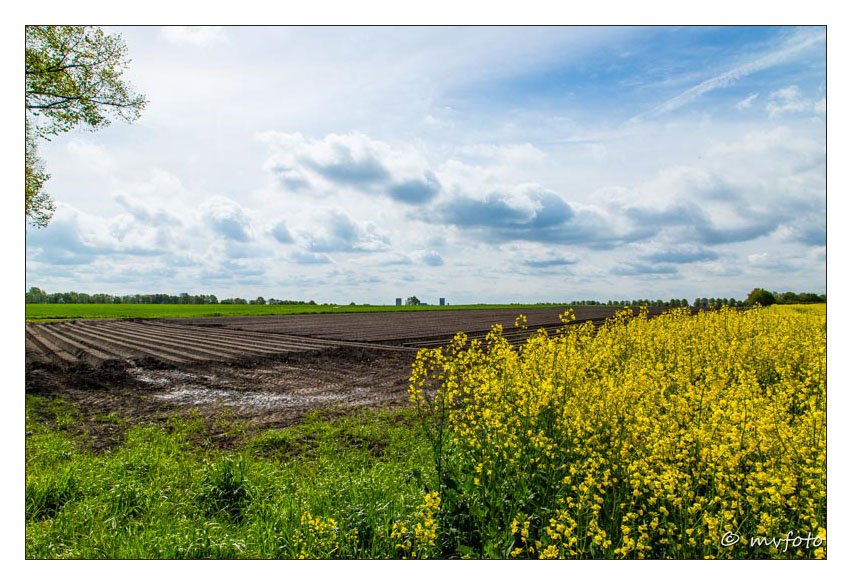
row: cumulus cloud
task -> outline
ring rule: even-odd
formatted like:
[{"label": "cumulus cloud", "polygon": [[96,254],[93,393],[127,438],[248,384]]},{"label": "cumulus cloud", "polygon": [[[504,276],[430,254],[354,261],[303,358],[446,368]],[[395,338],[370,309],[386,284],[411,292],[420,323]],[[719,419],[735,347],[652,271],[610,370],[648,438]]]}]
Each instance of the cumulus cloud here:
[{"label": "cumulus cloud", "polygon": [[285,221],[281,220],[270,231],[271,235],[281,244],[289,244],[295,241],[287,227]]},{"label": "cumulus cloud", "polygon": [[466,195],[459,195],[447,201],[440,210],[441,218],[448,223],[466,227],[470,226],[525,230],[552,226],[564,223],[572,218],[573,212],[571,208],[564,200],[554,193],[534,186],[514,192],[491,192],[482,199]]},{"label": "cumulus cloud", "polygon": [[770,100],[767,104],[766,109],[771,118],[784,113],[793,112],[801,112],[813,109],[814,105],[812,101],[807,99],[803,96],[799,87],[795,85],[792,85],[774,92],[770,95]]},{"label": "cumulus cloud", "polygon": [[[136,229],[140,227],[124,221],[130,216],[124,218],[120,216],[109,222],[100,221],[100,218],[90,216],[67,206],[60,205],[51,223],[45,228],[28,233],[27,238],[28,259],[41,263],[57,265],[79,265],[92,263],[101,257],[130,256],[156,256],[165,252],[157,246],[157,231],[148,229]],[[124,229],[113,229],[116,223],[124,224]]]},{"label": "cumulus cloud", "polygon": [[272,174],[281,186],[290,191],[298,191],[308,189],[311,185],[305,173],[300,168],[288,165],[279,161],[267,162],[266,170]]},{"label": "cumulus cloud", "polygon": [[[447,198],[435,207],[430,218],[432,222],[449,224],[465,228],[485,228],[496,233],[506,234],[509,239],[529,239],[539,230],[563,225],[573,218],[574,212],[570,206],[554,192],[545,189],[537,184],[513,186],[499,191],[493,191],[482,197],[461,193]],[[514,238],[509,234],[515,234]]]},{"label": "cumulus cloud", "polygon": [[206,203],[203,213],[206,223],[214,232],[228,239],[240,242],[247,242],[252,238],[251,233],[250,219],[244,209],[237,203],[225,197],[217,196]]},{"label": "cumulus cloud", "polygon": [[84,264],[92,262],[101,249],[86,243],[81,237],[79,225],[76,217],[57,213],[48,228],[28,234],[27,241],[28,259],[55,265]]},{"label": "cumulus cloud", "polygon": [[201,47],[208,46],[226,41],[227,37],[222,26],[165,26],[161,28],[161,37],[171,43],[179,45],[191,45]]},{"label": "cumulus cloud", "polygon": [[390,178],[389,172],[377,158],[371,152],[358,151],[340,142],[333,145],[329,152],[319,152],[315,159],[308,156],[301,158],[299,162],[304,164],[325,178],[338,184],[349,185],[364,189],[383,184]]},{"label": "cumulus cloud", "polygon": [[182,225],[181,220],[177,217],[164,209],[154,207],[138,199],[122,193],[118,193],[114,198],[116,202],[133,216],[137,220],[144,223],[156,226],[165,225],[177,226]]},{"label": "cumulus cloud", "polygon": [[308,251],[315,253],[340,252],[374,252],[386,249],[389,243],[389,239],[378,232],[375,226],[371,223],[361,226],[353,220],[344,212],[338,209],[333,209],[325,213],[322,218],[322,227],[314,232],[304,232],[300,234],[306,243]]},{"label": "cumulus cloud", "polygon": [[705,168],[682,165],[677,165],[660,170],[654,179],[641,185],[641,190],[646,196],[650,196],[656,202],[693,201],[738,201],[741,195],[740,190],[718,174]]},{"label": "cumulus cloud", "polygon": [[362,133],[330,134],[322,139],[307,138],[299,133],[264,132],[257,135],[272,151],[264,167],[284,189],[296,191],[310,188],[315,192],[330,191],[335,187],[343,187],[374,195],[384,195],[402,203],[416,205],[431,201],[441,190],[441,184],[423,155],[412,146],[394,149],[386,143],[372,139]]},{"label": "cumulus cloud", "polygon": [[439,193],[441,186],[433,172],[427,170],[423,174],[422,178],[406,180],[390,185],[388,189],[389,195],[394,199],[401,202],[415,204],[427,201],[433,198]]},{"label": "cumulus cloud", "polygon": [[[824,163],[824,150],[782,127],[767,133],[747,135],[745,139],[713,146],[706,153],[707,163],[701,166],[674,166],[661,170],[654,179],[631,188],[614,187],[593,198],[594,204],[571,201],[537,183],[505,183],[493,166],[474,166],[449,158],[434,171],[414,147],[395,148],[360,133],[330,134],[322,139],[310,139],[298,134],[268,132],[260,135],[273,151],[265,166],[281,183],[297,189],[309,186],[311,194],[343,187],[372,195],[383,194],[399,202],[418,205],[418,210],[409,212],[406,219],[459,229],[476,242],[537,242],[604,250],[629,243],[656,239],[663,233],[682,238],[683,243],[697,247],[667,253],[674,264],[715,259],[705,247],[747,241],[768,235],[795,216],[795,185],[803,186],[801,179],[782,185],[785,169],[793,175]],[[347,217],[330,216],[323,228],[301,237],[309,252],[376,251],[390,243],[386,237],[365,237]],[[540,159],[539,150],[531,145],[492,146],[480,144],[459,149],[466,156]],[[744,163],[743,155],[772,159],[775,186],[758,179],[753,163]]]},{"label": "cumulus cloud", "polygon": [[634,206],[626,209],[625,214],[635,222],[637,231],[649,237],[663,231],[678,228],[677,232],[683,240],[709,245],[713,245],[748,241],[769,234],[778,227],[785,217],[784,215],[757,211],[745,208],[736,209],[737,221],[718,225],[712,221],[705,210],[693,202],[681,202],[662,208],[655,208]]},{"label": "cumulus cloud", "polygon": [[437,252],[433,250],[427,250],[425,251],[419,251],[414,253],[414,256],[417,261],[428,266],[442,266],[444,263],[442,256]]},{"label": "cumulus cloud", "polygon": [[795,222],[804,214],[822,215],[824,202],[824,146],[793,132],[788,128],[780,127],[767,132],[749,133],[739,140],[713,146],[704,153],[704,168],[678,166],[663,170],[652,180],[638,185],[634,191],[626,190],[616,193],[607,201],[613,212],[629,220],[637,234],[643,234],[641,239],[675,241],[689,247],[678,250],[677,254],[689,258],[697,254],[708,261],[706,246],[745,242],[770,235],[783,226]]},{"label": "cumulus cloud", "polygon": [[699,242],[710,245],[744,242],[768,235],[776,229],[782,221],[782,217],[774,216],[770,214],[744,213],[742,225],[732,226],[715,226],[709,221],[704,221],[690,227],[697,232]]},{"label": "cumulus cloud", "polygon": [[436,203],[423,219],[431,223],[452,225],[465,230],[472,236],[483,241],[494,243],[521,241],[583,246],[588,248],[607,249],[632,240],[639,236],[638,232],[622,232],[618,230],[618,225],[600,209],[592,206],[577,207],[568,204],[561,196],[536,184],[519,184],[492,191],[483,196],[461,193],[447,197]]}]

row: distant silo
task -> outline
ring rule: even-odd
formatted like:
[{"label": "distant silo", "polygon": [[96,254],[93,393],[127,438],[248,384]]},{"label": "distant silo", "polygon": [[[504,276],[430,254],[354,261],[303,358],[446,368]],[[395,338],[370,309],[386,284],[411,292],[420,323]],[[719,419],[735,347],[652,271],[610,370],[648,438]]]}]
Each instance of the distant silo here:
[{"label": "distant silo", "polygon": [[445,306],[445,298],[441,297],[443,298],[439,298],[439,305],[441,306]]},{"label": "distant silo", "polygon": [[396,298],[395,302],[396,306],[401,306],[402,304],[402,298]]}]

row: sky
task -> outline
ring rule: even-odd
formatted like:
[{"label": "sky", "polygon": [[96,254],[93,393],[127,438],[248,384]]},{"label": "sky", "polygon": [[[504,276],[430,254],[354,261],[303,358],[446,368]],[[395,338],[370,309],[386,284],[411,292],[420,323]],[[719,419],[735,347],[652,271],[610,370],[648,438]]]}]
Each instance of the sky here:
[{"label": "sky", "polygon": [[452,304],[714,297],[743,299],[754,286],[777,291],[826,292],[826,33],[825,27],[146,27],[107,28],[124,39],[132,62],[124,77],[150,101],[141,118],[132,124],[117,121],[102,131],[73,130],[39,146],[52,179],[45,186],[58,205],[53,221],[44,229],[26,227],[26,287],[121,294],[158,292],[382,304],[413,295],[430,304],[444,296]]}]

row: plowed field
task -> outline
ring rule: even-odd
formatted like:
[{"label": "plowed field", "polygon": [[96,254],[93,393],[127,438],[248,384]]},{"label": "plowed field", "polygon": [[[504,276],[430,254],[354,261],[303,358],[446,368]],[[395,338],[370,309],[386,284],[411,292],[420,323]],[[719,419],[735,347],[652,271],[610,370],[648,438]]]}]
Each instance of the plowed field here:
[{"label": "plowed field", "polygon": [[[419,312],[359,313],[220,318],[216,317],[161,320],[169,323],[279,335],[289,335],[334,341],[358,342],[418,348],[443,345],[449,342],[458,331],[464,331],[471,339],[484,337],[494,323],[502,324],[506,338],[519,341],[532,331],[542,328],[552,331],[563,325],[558,317],[567,307],[547,307],[543,308]],[[613,313],[613,309],[606,307],[582,307],[574,310],[578,322],[589,321],[602,322]],[[522,313],[527,317],[527,331],[522,331],[514,326],[516,317]],[[659,314],[664,309],[651,309],[651,314]]]},{"label": "plowed field", "polygon": [[[562,325],[558,318],[565,307],[519,309],[293,315],[282,316],[76,321],[27,324],[25,335],[28,392],[62,393],[73,399],[94,417],[115,412],[133,420],[165,417],[169,412],[195,410],[213,421],[225,408],[231,415],[261,427],[285,424],[299,419],[306,411],[320,407],[351,408],[404,401],[407,381],[417,348],[444,345],[459,331],[465,331],[471,339],[482,339],[494,323],[502,323],[505,337],[518,344],[531,332],[541,328],[552,331]],[[614,310],[606,307],[582,307],[574,310],[578,321],[603,322]],[[519,313],[527,315],[527,330],[520,330],[513,325]]]}]

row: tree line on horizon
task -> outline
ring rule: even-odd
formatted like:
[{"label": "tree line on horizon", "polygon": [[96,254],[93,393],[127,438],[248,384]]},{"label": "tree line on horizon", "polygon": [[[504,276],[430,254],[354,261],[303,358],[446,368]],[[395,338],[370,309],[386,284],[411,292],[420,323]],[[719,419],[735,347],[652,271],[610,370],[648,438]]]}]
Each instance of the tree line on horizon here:
[{"label": "tree line on horizon", "polygon": [[723,306],[740,307],[753,306],[757,304],[764,306],[775,304],[804,304],[827,303],[826,294],[806,293],[796,293],[789,291],[781,293],[768,291],[761,288],[756,288],[743,300],[732,298],[720,298],[708,297],[695,298],[691,306],[686,299],[672,299],[668,301],[643,299],[601,302],[592,300],[574,301],[572,305],[595,306],[622,306],[679,307],[714,308],[718,309]]},{"label": "tree line on horizon", "polygon": [[[316,301],[301,301],[259,297],[249,300],[238,297],[219,300],[215,295],[181,293],[177,295],[162,293],[150,294],[112,295],[103,293],[91,294],[75,292],[48,293],[37,287],[30,287],[25,296],[25,303],[60,304],[230,304],[273,305],[317,305]],[[569,303],[536,303],[542,305],[601,306],[619,307],[628,306],[719,308],[726,305],[736,307],[752,306],[758,304],[765,306],[773,304],[809,304],[826,302],[826,294],[783,292],[784,293],[771,292],[761,288],[754,288],[744,301],[733,298],[695,298],[691,305],[686,299],[655,300],[643,299],[598,301],[594,300],[576,300]],[[410,297],[405,304],[416,304],[408,302],[417,297]]]},{"label": "tree line on horizon", "polygon": [[172,295],[164,293],[123,295],[113,295],[101,293],[91,294],[75,292],[53,293],[48,293],[37,287],[31,287],[25,296],[25,303],[64,304],[241,304],[274,305],[317,305],[315,301],[299,301],[260,297],[250,300],[238,297],[219,300],[216,295],[209,294],[191,295],[187,293]]}]

